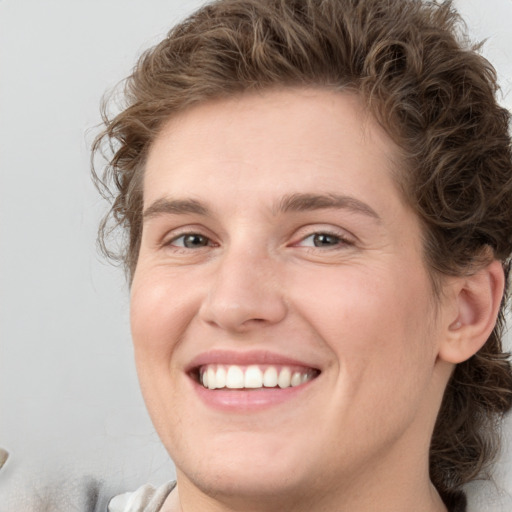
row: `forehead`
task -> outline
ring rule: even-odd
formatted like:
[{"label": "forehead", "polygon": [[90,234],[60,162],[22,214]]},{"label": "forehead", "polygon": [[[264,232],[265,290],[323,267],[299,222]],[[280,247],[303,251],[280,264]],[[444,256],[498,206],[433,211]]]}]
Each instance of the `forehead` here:
[{"label": "forehead", "polygon": [[354,189],[372,191],[378,186],[376,178],[383,175],[389,181],[397,168],[398,154],[396,146],[368,112],[355,94],[322,89],[283,89],[242,95],[228,99],[214,100],[197,105],[177,115],[166,123],[151,147],[146,165],[144,199],[146,204],[157,199],[163,188],[172,187],[174,193],[190,195],[193,191],[189,188],[216,190],[236,184],[240,192],[250,186],[255,193],[264,190],[290,193],[297,189],[320,188],[325,192],[340,186]]}]

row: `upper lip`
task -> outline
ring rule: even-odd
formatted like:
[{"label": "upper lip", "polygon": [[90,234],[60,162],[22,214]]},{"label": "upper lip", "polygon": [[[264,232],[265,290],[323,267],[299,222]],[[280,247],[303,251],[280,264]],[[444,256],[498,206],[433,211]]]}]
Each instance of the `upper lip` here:
[{"label": "upper lip", "polygon": [[259,365],[299,366],[318,370],[319,368],[306,362],[293,358],[269,351],[261,350],[239,351],[217,349],[202,353],[195,357],[189,364],[186,369],[187,373],[205,365],[213,364],[236,365],[244,366],[251,365]]}]

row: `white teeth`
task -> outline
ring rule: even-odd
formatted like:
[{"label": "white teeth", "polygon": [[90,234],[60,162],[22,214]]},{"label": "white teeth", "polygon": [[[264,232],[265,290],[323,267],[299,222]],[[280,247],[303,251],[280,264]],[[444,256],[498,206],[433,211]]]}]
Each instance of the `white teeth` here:
[{"label": "white teeth", "polygon": [[302,377],[300,373],[301,372],[294,372],[291,378],[291,386],[294,387],[300,385],[302,382]]},{"label": "white teeth", "polygon": [[261,388],[263,385],[263,374],[261,370],[260,370],[258,366],[252,365],[247,368],[245,372],[244,385],[245,388]]},{"label": "white teeth", "polygon": [[290,368],[285,366],[280,368],[273,366],[268,366],[263,370],[257,365],[242,366],[234,365],[227,366],[223,365],[208,365],[201,368],[199,376],[203,387],[213,390],[226,388],[231,389],[242,389],[281,388],[296,387],[311,380],[318,374],[314,370],[294,371]]},{"label": "white teeth", "polygon": [[214,368],[213,367],[209,367],[207,371],[207,385],[209,389],[214,389],[217,387],[216,384],[216,373]]},{"label": "white teeth", "polygon": [[224,367],[220,366],[217,368],[216,375],[216,388],[222,388],[226,387],[226,379],[227,373]]},{"label": "white teeth", "polygon": [[244,387],[244,374],[241,368],[237,366],[231,365],[228,370],[226,377],[226,387],[230,389],[240,389]]},{"label": "white teeth", "polygon": [[276,387],[278,382],[278,376],[277,369],[274,367],[268,367],[265,371],[263,375],[263,385],[266,387]]},{"label": "white teeth", "polygon": [[285,388],[290,387],[291,383],[291,371],[287,368],[285,367],[280,371],[278,379],[278,386],[281,388]]}]

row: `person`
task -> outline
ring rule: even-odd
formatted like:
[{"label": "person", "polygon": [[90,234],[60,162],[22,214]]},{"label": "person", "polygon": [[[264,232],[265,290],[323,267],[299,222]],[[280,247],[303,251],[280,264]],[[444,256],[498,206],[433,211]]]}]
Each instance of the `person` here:
[{"label": "person", "polygon": [[[103,174],[93,171],[99,189],[112,196],[112,207],[99,232],[105,253],[124,262],[131,288],[131,325],[140,385],[154,426],[176,466],[177,481],[154,490],[151,486],[111,500],[109,511],[409,511],[466,511],[463,485],[486,473],[498,451],[500,419],[512,407],[512,371],[502,343],[512,240],[512,161],[508,111],[498,105],[495,70],[468,41],[452,3],[409,0],[221,0],[203,6],[142,56],[125,85],[125,106],[115,115],[104,114],[105,128],[93,145],[94,152],[111,150]],[[126,246],[117,254],[108,244],[108,235],[118,227],[126,233]]]}]

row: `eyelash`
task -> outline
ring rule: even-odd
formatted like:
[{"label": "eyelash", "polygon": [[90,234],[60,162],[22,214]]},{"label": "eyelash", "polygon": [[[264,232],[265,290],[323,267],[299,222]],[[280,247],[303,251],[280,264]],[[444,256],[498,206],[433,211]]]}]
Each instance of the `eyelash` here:
[{"label": "eyelash", "polygon": [[[297,242],[292,244],[292,246],[299,247],[304,247],[311,250],[320,249],[334,249],[345,246],[350,246],[354,245],[353,241],[339,233],[337,233],[327,230],[320,230],[310,233],[303,237]],[[185,232],[175,236],[164,244],[165,246],[169,246],[177,250],[189,250],[200,249],[206,247],[213,247],[218,246],[209,237],[198,232],[194,232]],[[306,240],[315,238],[316,237],[324,237],[334,239],[335,243],[329,244],[322,246],[316,246],[314,240],[312,245],[303,245]],[[194,247],[189,247],[185,246],[187,237],[203,239],[204,244],[199,244]],[[176,242],[183,238],[183,243],[178,246]]]},{"label": "eyelash", "polygon": [[[353,242],[344,236],[339,233],[331,232],[327,230],[322,230],[310,234],[300,239],[300,241],[293,245],[306,247],[312,249],[319,249],[323,248],[330,249],[335,249],[341,246],[349,246],[353,245]],[[323,246],[318,246],[314,245],[300,245],[310,238],[314,239],[314,237],[326,237],[331,239],[335,239],[336,243]]]},{"label": "eyelash", "polygon": [[[170,246],[179,250],[190,250],[194,249],[193,247],[185,247],[185,239],[188,237],[192,237],[204,239],[206,241],[205,245],[200,245],[196,246],[195,249],[209,246],[214,246],[217,244],[212,243],[211,239],[207,236],[200,233],[194,232],[186,232],[175,236],[164,244],[166,246]],[[183,245],[176,245],[176,242],[181,239],[183,239]]]}]

